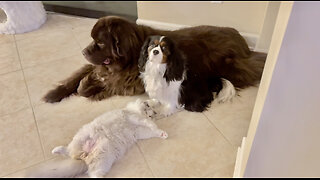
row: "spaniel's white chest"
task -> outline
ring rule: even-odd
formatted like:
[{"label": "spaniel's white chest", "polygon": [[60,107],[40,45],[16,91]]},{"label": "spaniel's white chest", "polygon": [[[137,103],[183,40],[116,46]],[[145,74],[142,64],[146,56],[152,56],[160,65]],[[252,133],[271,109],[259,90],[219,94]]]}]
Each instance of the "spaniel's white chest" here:
[{"label": "spaniel's white chest", "polygon": [[173,81],[167,82],[165,78],[163,77],[166,70],[166,64],[155,63],[153,62],[147,61],[145,68],[145,73],[144,71],[141,75],[144,82],[145,88],[145,89],[150,98],[158,99],[161,103],[171,105],[169,106],[178,107],[179,105],[178,101],[180,94],[180,88],[182,81]]}]

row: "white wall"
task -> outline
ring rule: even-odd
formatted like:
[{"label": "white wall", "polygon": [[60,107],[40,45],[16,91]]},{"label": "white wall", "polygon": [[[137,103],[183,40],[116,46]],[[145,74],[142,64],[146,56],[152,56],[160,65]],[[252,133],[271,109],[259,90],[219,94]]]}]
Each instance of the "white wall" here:
[{"label": "white wall", "polygon": [[205,24],[219,26],[227,26],[236,28],[238,31],[248,33],[259,34],[262,28],[265,14],[268,3],[267,1],[244,1],[240,2],[234,1],[224,1],[220,4],[211,3],[210,1],[141,1],[137,1],[138,17],[140,19],[157,21],[176,24],[190,25],[192,26]]},{"label": "white wall", "polygon": [[271,39],[280,4],[280,2],[258,1],[243,1],[239,2],[235,1],[219,1],[220,3],[212,3],[212,1],[158,1],[138,1],[137,4],[138,18],[137,23],[163,29],[174,30],[183,27],[201,25],[207,25],[231,27],[235,28],[243,35],[251,49],[255,49],[257,51],[268,52]]},{"label": "white wall", "polygon": [[316,177],[320,177],[320,139],[320,69],[320,23],[319,19],[320,15],[320,2],[294,2],[291,14],[275,67],[266,99],[260,118],[260,119],[245,172],[244,177],[295,177],[299,176]]},{"label": "white wall", "polygon": [[267,52],[269,48],[275,25],[278,14],[279,9],[281,1],[272,1],[268,3],[268,5],[265,16],[264,21],[261,32],[260,31],[260,36],[255,48],[258,52],[259,51]]}]

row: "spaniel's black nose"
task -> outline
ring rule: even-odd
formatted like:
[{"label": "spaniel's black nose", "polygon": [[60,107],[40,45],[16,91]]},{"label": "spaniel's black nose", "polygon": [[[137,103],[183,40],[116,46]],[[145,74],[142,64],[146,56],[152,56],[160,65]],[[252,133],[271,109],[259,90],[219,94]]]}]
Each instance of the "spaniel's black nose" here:
[{"label": "spaniel's black nose", "polygon": [[153,53],[155,55],[159,54],[159,51],[158,50],[154,50]]}]

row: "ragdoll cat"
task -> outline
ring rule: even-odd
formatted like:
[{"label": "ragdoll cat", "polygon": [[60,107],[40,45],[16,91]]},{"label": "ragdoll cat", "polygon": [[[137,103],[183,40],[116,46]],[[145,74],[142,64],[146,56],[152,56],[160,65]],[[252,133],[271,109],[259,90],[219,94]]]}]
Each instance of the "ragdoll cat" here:
[{"label": "ragdoll cat", "polygon": [[52,151],[53,154],[58,154],[65,155],[75,160],[81,160],[79,161],[69,162],[69,165],[58,165],[59,167],[49,167],[41,173],[33,173],[33,177],[37,176],[48,177],[73,177],[87,172],[90,177],[101,177],[105,176],[112,166],[114,162],[121,158],[130,147],[139,139],[146,139],[154,137],[158,137],[164,139],[168,137],[166,132],[158,128],[156,124],[149,118],[155,112],[139,99],[137,101],[129,103],[125,108],[107,112],[96,118],[91,122],[83,126],[76,134],[68,145],[67,147],[61,146],[55,147]]}]

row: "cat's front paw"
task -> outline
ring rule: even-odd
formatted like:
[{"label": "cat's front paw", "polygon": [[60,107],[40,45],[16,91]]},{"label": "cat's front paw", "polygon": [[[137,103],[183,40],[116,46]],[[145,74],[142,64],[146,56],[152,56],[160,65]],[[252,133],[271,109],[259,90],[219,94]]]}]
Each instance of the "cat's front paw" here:
[{"label": "cat's front paw", "polygon": [[142,111],[145,116],[150,118],[154,118],[156,116],[157,112],[155,111],[154,110],[152,107],[151,108],[147,102],[143,102],[143,109]]},{"label": "cat's front paw", "polygon": [[163,104],[159,103],[161,102],[155,99],[149,99],[144,102],[147,103],[148,105],[149,106],[154,109],[155,109],[161,106]]}]

